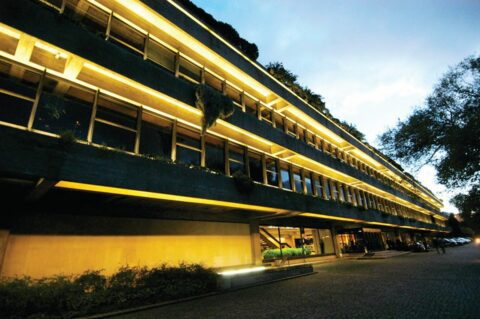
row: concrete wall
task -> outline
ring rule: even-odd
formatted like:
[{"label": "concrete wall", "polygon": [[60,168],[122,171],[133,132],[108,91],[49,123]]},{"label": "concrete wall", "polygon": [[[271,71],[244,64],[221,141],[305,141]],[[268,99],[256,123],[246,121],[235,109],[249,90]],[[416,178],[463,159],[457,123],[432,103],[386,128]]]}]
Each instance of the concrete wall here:
[{"label": "concrete wall", "polygon": [[[71,218],[70,223],[85,223],[89,225],[110,225],[111,231],[97,228],[85,234],[51,233],[51,229],[56,227],[56,215],[44,215],[45,221],[49,223],[49,233],[45,234],[35,232],[29,233],[10,233],[6,248],[4,262],[1,271],[1,276],[28,275],[34,277],[50,276],[61,273],[66,274],[76,274],[88,270],[98,270],[103,269],[106,274],[112,273],[122,266],[146,266],[150,267],[166,263],[174,265],[183,261],[189,263],[201,263],[210,267],[224,267],[251,264],[252,260],[250,232],[248,224],[190,221],[160,220],[95,217]],[[61,226],[65,223],[65,217],[62,218]],[[117,233],[119,228],[123,230],[121,234]]]}]

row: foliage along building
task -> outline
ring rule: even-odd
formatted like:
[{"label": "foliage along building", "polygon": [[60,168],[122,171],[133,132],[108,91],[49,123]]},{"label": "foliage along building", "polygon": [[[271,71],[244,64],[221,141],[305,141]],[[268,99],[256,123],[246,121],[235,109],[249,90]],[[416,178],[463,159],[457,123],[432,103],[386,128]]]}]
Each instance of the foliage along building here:
[{"label": "foliage along building", "polygon": [[[445,230],[445,217],[440,214],[441,201],[428,190],[312,107],[271,76],[260,64],[251,60],[174,1],[132,0],[2,0],[0,7],[0,171],[3,205],[0,223],[0,267],[2,276],[27,275],[37,277],[102,268],[109,273],[124,265],[153,266],[161,263],[198,262],[216,268],[237,267],[259,264],[290,255],[291,262],[302,262],[342,253],[390,248]],[[233,102],[235,112],[201,134],[202,118],[195,92],[202,83],[215,91],[208,96],[224,95]]]}]

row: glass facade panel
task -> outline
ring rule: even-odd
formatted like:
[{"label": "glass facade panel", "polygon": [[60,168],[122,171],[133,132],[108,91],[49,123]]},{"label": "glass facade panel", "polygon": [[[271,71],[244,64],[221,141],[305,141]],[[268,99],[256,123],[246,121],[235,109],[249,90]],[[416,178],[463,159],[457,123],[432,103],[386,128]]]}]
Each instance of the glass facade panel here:
[{"label": "glass facade panel", "polygon": [[323,194],[322,192],[323,188],[322,184],[322,180],[321,176],[314,176],[313,183],[314,183],[313,187],[314,186],[316,193],[317,196],[321,198],[323,198]]},{"label": "glass facade panel", "polygon": [[330,229],[319,229],[320,245],[320,254],[333,254],[335,253],[333,244],[333,240]]},{"label": "glass facade panel", "polygon": [[274,158],[266,157],[266,167],[267,183],[270,185],[279,187],[278,186],[278,169],[276,161]]},{"label": "glass facade panel", "polygon": [[224,173],[225,171],[225,160],[224,145],[224,141],[220,139],[207,135],[205,142],[205,161],[206,167],[219,172]]},{"label": "glass facade panel", "polygon": [[253,115],[257,116],[257,101],[251,98],[250,96],[246,95],[244,96],[245,108],[246,112]]},{"label": "glass facade panel", "polygon": [[110,37],[137,52],[143,54],[146,40],[146,35],[142,33],[118,18],[114,15],[112,18],[110,32]]},{"label": "glass facade panel", "polygon": [[243,147],[234,144],[230,144],[229,147],[229,159],[230,171],[230,175],[232,175],[239,171],[245,173],[245,151]]},{"label": "glass facade panel", "polygon": [[167,160],[171,160],[172,138],[172,122],[166,119],[144,112],[143,114],[141,135],[140,140],[140,153],[154,157],[159,157]]},{"label": "glass facade panel", "polygon": [[189,61],[183,57],[181,57],[180,60],[180,64],[179,69],[180,75],[188,80],[198,83],[201,81],[200,76],[201,68],[198,66]]},{"label": "glass facade panel", "polygon": [[103,35],[106,33],[109,17],[109,13],[104,11],[92,4],[87,2],[83,1],[81,7],[79,4],[80,0],[69,0],[65,8],[64,14],[70,17],[73,21],[79,22],[90,30],[98,34]]},{"label": "glass facade panel", "polygon": [[311,177],[310,173],[305,173],[304,179],[306,190],[306,194],[311,195],[313,195],[313,186]]},{"label": "glass facade panel", "polygon": [[136,133],[135,129],[136,125],[137,109],[133,106],[125,103],[125,102],[104,96],[99,96],[97,103],[97,110],[92,141],[94,143],[109,146],[128,151],[133,151],[135,141]]},{"label": "glass facade panel", "polygon": [[288,166],[285,164],[281,164],[281,169],[280,169],[282,184],[282,188],[285,189],[292,190],[292,187],[290,178],[290,174]]},{"label": "glass facade panel", "polygon": [[[0,61],[0,121],[23,126],[27,126],[37,89],[41,76],[28,70]],[[22,75],[22,78],[17,78],[9,75],[12,73]]]},{"label": "glass facade panel", "polygon": [[[295,191],[298,193],[304,194],[303,193],[303,183],[301,173],[299,169],[297,168],[293,168],[292,171],[293,171],[293,175],[295,187]],[[283,179],[283,174],[282,177]]]},{"label": "glass facade panel", "polygon": [[78,139],[82,140],[86,140],[88,131],[91,114],[95,95],[96,92],[84,90],[66,83],[57,83],[57,88],[54,94],[44,91],[41,97],[36,114],[36,118],[34,124],[35,128],[41,130],[59,134],[69,131]]},{"label": "glass facade panel", "polygon": [[179,126],[177,129],[177,134],[176,141],[177,139],[176,152],[176,160],[177,162],[189,165],[200,166],[201,149],[200,140],[200,136],[199,132],[195,132],[193,131]]},{"label": "glass facade panel", "polygon": [[222,86],[223,80],[219,78],[207,71],[205,73],[205,83],[216,90],[220,92],[222,91]]},{"label": "glass facade panel", "polygon": [[148,45],[147,55],[150,60],[172,72],[174,72],[175,60],[175,52],[172,51],[154,40],[150,39]]},{"label": "glass facade panel", "polygon": [[250,177],[255,181],[261,183],[263,183],[263,177],[262,166],[261,155],[256,153],[250,152],[249,153],[249,165]]}]

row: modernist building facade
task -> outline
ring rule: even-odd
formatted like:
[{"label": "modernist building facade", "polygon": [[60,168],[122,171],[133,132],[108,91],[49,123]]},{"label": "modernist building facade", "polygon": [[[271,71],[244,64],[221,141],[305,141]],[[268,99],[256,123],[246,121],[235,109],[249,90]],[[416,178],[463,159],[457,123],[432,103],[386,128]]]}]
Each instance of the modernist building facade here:
[{"label": "modernist building facade", "polygon": [[[29,275],[35,277],[97,269],[112,272],[122,266],[151,266],[163,263],[198,262],[216,268],[239,267],[270,262],[275,256],[269,253],[293,248],[297,255],[291,259],[301,262],[324,256],[374,249],[387,249],[446,230],[445,217],[440,214],[441,201],[427,189],[406,175],[381,154],[365,145],[308,104],[275,79],[260,65],[246,56],[174,1],[134,0],[3,0],[0,5],[0,184],[4,201],[0,222],[0,268],[2,276]],[[203,84],[230,98],[235,106],[234,114],[201,134],[202,111],[195,107],[197,87]],[[254,187],[245,187],[234,174],[250,177]]]}]

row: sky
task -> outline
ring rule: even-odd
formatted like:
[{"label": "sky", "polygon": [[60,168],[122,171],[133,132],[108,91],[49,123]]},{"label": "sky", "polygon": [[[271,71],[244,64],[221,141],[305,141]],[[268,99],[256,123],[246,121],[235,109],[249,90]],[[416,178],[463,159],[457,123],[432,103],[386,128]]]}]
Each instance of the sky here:
[{"label": "sky", "polygon": [[[365,134],[369,143],[378,147],[377,137],[387,129],[408,116],[415,106],[420,106],[443,74],[467,56],[480,53],[480,0],[422,0],[382,1],[352,0],[348,1],[328,0],[192,0],[196,5],[213,15],[216,19],[230,24],[246,39],[257,44],[260,53],[258,61],[263,64],[275,61],[282,62],[286,68],[298,76],[298,81],[323,96],[330,111],[336,117],[356,125],[359,130]],[[444,201],[444,211],[457,213],[456,208],[448,202],[455,193],[436,183],[434,167],[426,166],[419,170],[411,171],[415,177]]]}]

